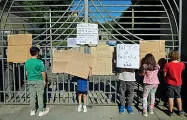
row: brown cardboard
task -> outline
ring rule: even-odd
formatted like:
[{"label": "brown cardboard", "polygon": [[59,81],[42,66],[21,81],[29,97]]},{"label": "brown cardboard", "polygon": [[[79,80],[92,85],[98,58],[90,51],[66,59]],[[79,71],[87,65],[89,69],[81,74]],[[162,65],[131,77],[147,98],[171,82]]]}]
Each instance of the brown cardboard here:
[{"label": "brown cardboard", "polygon": [[90,69],[89,67],[93,66],[92,65],[93,56],[89,54],[82,53],[78,51],[72,50],[66,50],[64,51],[55,51],[53,57],[53,65],[52,72],[55,73],[66,73],[77,76],[83,78],[87,79]]},{"label": "brown cardboard", "polygon": [[140,41],[140,51],[143,52],[147,52],[147,50],[151,52],[165,52],[165,41],[163,40],[151,40],[147,41]]},{"label": "brown cardboard", "polygon": [[32,56],[30,56],[30,51],[29,53],[31,46],[32,48],[32,35],[28,34],[19,34],[17,35],[9,35],[8,38],[8,43],[7,58],[7,62],[22,63],[23,63]]},{"label": "brown cardboard", "polygon": [[80,52],[83,53],[84,53],[84,47],[81,46],[80,48]]},{"label": "brown cardboard", "polygon": [[113,70],[112,67],[112,58],[95,58],[93,59],[93,63],[92,74],[95,75],[112,75],[113,74],[112,71]]},{"label": "brown cardboard", "polygon": [[[67,69],[68,61],[53,61],[53,65],[52,72],[54,73],[65,73],[66,67]],[[61,72],[59,72],[59,71],[60,71]]]},{"label": "brown cardboard", "polygon": [[25,61],[31,57],[30,54],[29,49],[33,46],[31,45],[24,45],[22,46],[8,46],[8,51],[7,60],[8,62],[21,63],[25,62]]},{"label": "brown cardboard", "polygon": [[101,44],[96,47],[91,47],[90,52],[92,53],[90,54],[94,56],[93,64],[92,62],[93,67],[92,70],[92,75],[113,75],[113,67],[112,58],[113,60],[114,47],[113,47],[106,45]]},{"label": "brown cardboard", "polygon": [[8,46],[12,46],[23,45],[31,45],[32,43],[32,35],[30,34],[19,34],[15,35],[9,35],[8,38]]},{"label": "brown cardboard", "polygon": [[103,57],[104,58],[109,57],[113,57],[114,47],[106,45],[99,45],[96,47],[92,47],[90,48],[91,54],[95,57]]},{"label": "brown cardboard", "polygon": [[140,57],[141,61],[143,57],[144,58],[146,54],[150,53],[154,55],[156,61],[158,62],[161,58],[165,58],[165,41],[163,40],[156,40],[152,41],[152,40],[150,41],[140,41]]}]

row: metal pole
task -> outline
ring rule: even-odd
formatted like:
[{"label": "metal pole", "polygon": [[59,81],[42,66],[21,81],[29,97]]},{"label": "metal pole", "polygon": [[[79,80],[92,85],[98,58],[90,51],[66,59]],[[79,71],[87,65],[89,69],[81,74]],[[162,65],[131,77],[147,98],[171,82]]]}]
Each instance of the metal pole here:
[{"label": "metal pole", "polygon": [[[47,46],[47,33],[48,33],[46,30],[46,44]],[[46,21],[46,29],[47,31],[47,19]]]},{"label": "metal pole", "polygon": [[51,22],[52,22],[51,17],[51,8],[50,11],[50,39],[51,51],[52,49],[52,30],[51,25],[52,27]]},{"label": "metal pole", "polygon": [[[52,47],[52,30],[51,26],[52,28],[51,21],[52,23],[51,16],[51,8],[50,10],[49,13],[50,11],[49,17],[50,15],[50,49],[51,47],[50,52],[50,56],[49,65],[49,69],[50,67],[52,71],[52,56],[53,52]],[[52,94],[54,94],[54,87],[53,74],[51,70],[51,75],[52,89]],[[58,82],[57,84],[59,84]]]},{"label": "metal pole", "polygon": [[[84,12],[85,23],[88,23],[88,7],[89,5],[88,0],[84,0],[84,8],[85,12],[84,10],[85,14]],[[89,53],[89,47],[90,46],[86,45],[84,47],[84,53]],[[87,103],[86,101],[87,105],[88,107],[89,105],[89,99],[88,101],[89,97],[88,98],[89,94],[88,93],[87,98]],[[89,80],[87,83],[89,87]],[[89,88],[88,86],[88,90],[89,92]]]},{"label": "metal pole", "polygon": [[[88,23],[88,7],[89,5],[88,0],[84,0],[84,8],[85,12],[84,16],[85,20],[85,23]],[[85,44],[84,51],[85,53],[89,53],[89,47],[86,45]]]},{"label": "metal pole", "polygon": [[88,0],[84,0],[84,6],[85,14],[84,15],[85,19],[85,23],[88,23],[88,9],[89,3],[88,5]]},{"label": "metal pole", "polygon": [[[134,21],[135,23],[134,16],[135,18],[134,11],[134,7],[132,7],[132,34],[134,34]],[[134,37],[132,35],[132,40],[134,40]]]},{"label": "metal pole", "polygon": [[[179,49],[179,53],[181,56],[181,49],[182,35],[182,1],[184,0],[180,0],[179,7],[180,8],[179,11],[179,39],[178,37],[179,41],[179,46],[178,44]],[[180,59],[181,61],[181,58]]]}]

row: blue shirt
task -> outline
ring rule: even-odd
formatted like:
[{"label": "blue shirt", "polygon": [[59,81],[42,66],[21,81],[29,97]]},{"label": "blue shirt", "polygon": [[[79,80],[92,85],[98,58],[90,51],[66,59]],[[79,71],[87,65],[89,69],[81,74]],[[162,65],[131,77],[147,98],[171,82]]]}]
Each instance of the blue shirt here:
[{"label": "blue shirt", "polygon": [[88,90],[88,80],[87,79],[79,78],[77,80],[77,90],[80,92],[87,92]]}]

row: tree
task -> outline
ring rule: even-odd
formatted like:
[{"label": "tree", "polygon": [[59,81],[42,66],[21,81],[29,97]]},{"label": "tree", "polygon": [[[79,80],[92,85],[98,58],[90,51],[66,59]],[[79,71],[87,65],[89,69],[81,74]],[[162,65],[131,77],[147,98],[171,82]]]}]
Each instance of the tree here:
[{"label": "tree", "polygon": [[[43,5],[41,6],[46,5],[45,7],[24,7],[24,11],[30,11],[30,16],[28,17],[41,17],[39,18],[31,18],[27,19],[27,22],[32,23],[39,23],[35,26],[38,28],[49,28],[49,24],[47,27],[46,24],[44,24],[46,21],[44,18],[44,13],[42,12],[37,12],[38,11],[49,11],[51,8],[51,11],[56,11],[56,12],[52,12],[51,15],[52,17],[55,16],[61,16],[65,13],[61,11],[66,11],[68,9],[68,11],[71,11],[69,7],[69,10],[68,7],[69,6],[65,6],[71,4],[72,0],[63,0],[59,1],[25,1],[15,2],[16,5],[23,6],[24,6]],[[71,28],[77,27],[75,23],[71,24],[70,22],[71,22],[75,19],[73,18],[71,18],[67,21],[70,23],[64,23],[62,27],[62,24],[57,24],[52,27],[55,28],[59,28],[61,25],[61,28],[67,28],[71,25]],[[57,29],[59,30],[53,29],[52,28],[52,33],[55,32],[55,34],[59,34],[63,33],[64,34],[68,34],[72,33],[72,29],[66,29],[68,30],[62,29]],[[53,24],[54,22],[58,21],[57,20],[62,23],[66,21],[69,14],[66,13],[65,16],[65,18],[61,18],[60,21],[59,18],[53,18],[51,19]],[[66,37],[63,35],[59,37],[57,36],[52,35],[53,39],[53,40],[57,38],[58,37],[58,39],[63,39]],[[43,32],[41,29],[41,31],[35,30],[37,31],[32,31],[33,34],[39,34]],[[53,7],[48,5],[61,5],[63,6]],[[42,36],[38,38],[41,39],[45,39],[45,36]],[[80,19],[78,19],[74,22],[76,22],[80,21]],[[76,30],[73,32],[75,35]],[[33,11],[37,11],[35,12],[31,12]],[[47,22],[49,22],[49,18],[48,20]],[[58,10],[60,12],[57,12]],[[42,24],[40,24],[41,22]]]}]

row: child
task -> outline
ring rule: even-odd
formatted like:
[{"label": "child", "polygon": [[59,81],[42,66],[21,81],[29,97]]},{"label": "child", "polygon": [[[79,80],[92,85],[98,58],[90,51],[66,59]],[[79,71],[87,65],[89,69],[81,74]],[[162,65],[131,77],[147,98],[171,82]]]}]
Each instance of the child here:
[{"label": "child", "polygon": [[44,92],[44,88],[46,84],[46,78],[45,69],[44,65],[42,61],[38,59],[40,50],[36,47],[31,47],[30,49],[30,53],[32,57],[26,61],[25,66],[27,77],[29,87],[30,95],[30,103],[31,111],[30,115],[32,116],[35,115],[36,111],[36,96],[37,94],[39,110],[39,115],[37,116],[42,116],[48,113],[49,112],[49,108],[44,109],[43,96]]},{"label": "child", "polygon": [[129,114],[133,114],[133,110],[131,106],[132,102],[133,102],[134,94],[134,90],[135,80],[136,82],[135,77],[135,73],[133,69],[121,69],[121,73],[119,74],[119,78],[118,78],[120,81],[119,91],[120,93],[120,104],[121,102],[120,111],[119,109],[120,114],[124,114],[125,110],[125,93],[128,92],[127,95],[126,104],[127,108],[126,106],[127,111]]},{"label": "child", "polygon": [[182,104],[181,97],[180,92],[181,94],[182,77],[182,72],[185,68],[185,66],[183,62],[180,62],[178,61],[179,57],[179,52],[177,51],[172,51],[169,53],[169,57],[171,61],[172,62],[167,63],[164,68],[164,72],[165,80],[167,84],[167,93],[169,105],[169,116],[173,116],[173,110],[174,98],[176,98],[176,100],[178,107],[179,114],[180,116],[184,115],[184,111],[182,109]]},{"label": "child", "polygon": [[151,103],[149,107],[149,112],[150,114],[154,114],[153,111],[155,100],[155,94],[158,87],[159,81],[158,77],[157,75],[159,70],[159,66],[156,62],[154,56],[151,54],[147,54],[144,59],[142,75],[144,75],[144,79],[143,81],[144,85],[143,96],[143,116],[147,117],[148,116],[147,107],[147,99],[150,92],[151,96],[150,94],[151,99]]},{"label": "child", "polygon": [[[87,112],[86,103],[87,99],[88,87],[88,80],[87,79],[79,78],[78,78],[77,82],[77,86],[78,100],[79,105],[78,106],[78,112],[81,112],[83,106],[83,111],[86,112]],[[89,76],[93,75],[92,74],[92,69],[90,66]],[[82,107],[82,96],[83,98],[83,103],[84,103]]]}]

